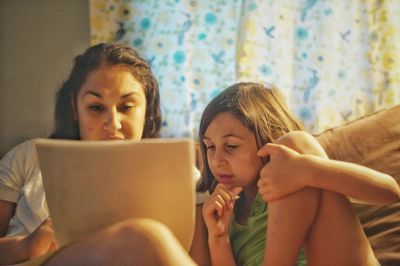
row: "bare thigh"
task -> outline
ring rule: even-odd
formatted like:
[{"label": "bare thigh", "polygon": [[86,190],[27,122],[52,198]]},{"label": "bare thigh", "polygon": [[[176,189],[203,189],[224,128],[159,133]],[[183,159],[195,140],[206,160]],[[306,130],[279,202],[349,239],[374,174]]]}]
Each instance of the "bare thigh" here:
[{"label": "bare thigh", "polygon": [[320,198],[319,207],[314,221],[307,236],[306,243],[306,254],[309,265],[345,265],[353,266],[378,265],[368,240],[362,228],[362,226],[349,200],[341,194],[322,190]]},{"label": "bare thigh", "polygon": [[121,222],[93,234],[59,250],[44,265],[195,265],[186,251],[180,244],[169,229],[161,223],[148,219],[134,219]]}]

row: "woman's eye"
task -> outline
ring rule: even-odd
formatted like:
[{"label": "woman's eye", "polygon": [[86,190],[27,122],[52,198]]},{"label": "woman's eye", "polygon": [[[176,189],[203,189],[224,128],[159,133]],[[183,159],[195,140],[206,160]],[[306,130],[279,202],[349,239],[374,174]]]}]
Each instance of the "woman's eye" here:
[{"label": "woman's eye", "polygon": [[119,111],[124,112],[128,111],[134,107],[133,105],[124,104],[119,107]]},{"label": "woman's eye", "polygon": [[104,111],[104,107],[101,105],[90,105],[89,108],[90,110],[96,112],[100,112]]}]

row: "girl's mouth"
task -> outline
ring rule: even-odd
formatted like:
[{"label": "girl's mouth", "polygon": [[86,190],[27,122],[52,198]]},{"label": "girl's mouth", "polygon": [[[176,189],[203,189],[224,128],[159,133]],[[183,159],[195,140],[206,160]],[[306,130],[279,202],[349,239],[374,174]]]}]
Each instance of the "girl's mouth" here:
[{"label": "girl's mouth", "polygon": [[231,175],[218,175],[218,181],[223,184],[231,184],[233,181],[233,176]]}]

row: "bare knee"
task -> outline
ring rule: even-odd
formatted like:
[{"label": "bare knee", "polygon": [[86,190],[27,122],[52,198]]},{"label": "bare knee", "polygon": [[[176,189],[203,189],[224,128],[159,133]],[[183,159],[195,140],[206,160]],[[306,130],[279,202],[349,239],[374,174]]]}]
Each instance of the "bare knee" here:
[{"label": "bare knee", "polygon": [[121,256],[128,256],[127,260],[122,262],[133,263],[137,265],[194,265],[194,263],[187,252],[169,228],[162,223],[152,219],[142,218],[136,219],[128,220],[116,225],[116,228],[118,232],[116,237],[125,247]]},{"label": "bare knee", "polygon": [[146,264],[157,265],[165,264],[165,255],[168,250],[168,239],[174,239],[172,232],[164,224],[151,219],[142,218],[138,219],[127,220],[114,225],[108,230],[115,231],[112,235],[112,244],[118,249],[108,249],[107,254],[111,250],[116,253],[121,257],[126,257],[127,262],[133,262],[138,265]]},{"label": "bare knee", "polygon": [[171,254],[173,248],[179,249],[179,244],[167,227],[159,222],[149,219],[142,218],[122,221],[112,225],[87,237],[81,239],[70,245],[63,248],[47,261],[46,265],[176,265],[176,262]]},{"label": "bare knee", "polygon": [[277,140],[276,143],[286,146],[300,153],[305,154],[311,154],[323,157],[327,157],[327,156],[324,150],[317,140],[310,134],[306,132],[302,131],[293,131],[284,135]]}]

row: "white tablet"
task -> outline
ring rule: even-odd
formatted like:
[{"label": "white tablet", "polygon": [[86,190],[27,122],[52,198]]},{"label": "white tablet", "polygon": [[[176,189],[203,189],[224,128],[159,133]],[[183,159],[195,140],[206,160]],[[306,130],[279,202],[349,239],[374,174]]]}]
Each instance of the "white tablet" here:
[{"label": "white tablet", "polygon": [[194,145],[191,139],[148,139],[140,141],[86,141],[37,139],[36,146],[49,210],[54,226],[57,243],[60,247],[83,236],[125,219],[139,217],[151,218],[161,222],[168,226],[185,248],[189,250],[193,238],[195,217],[195,186],[193,178],[194,174]]}]

